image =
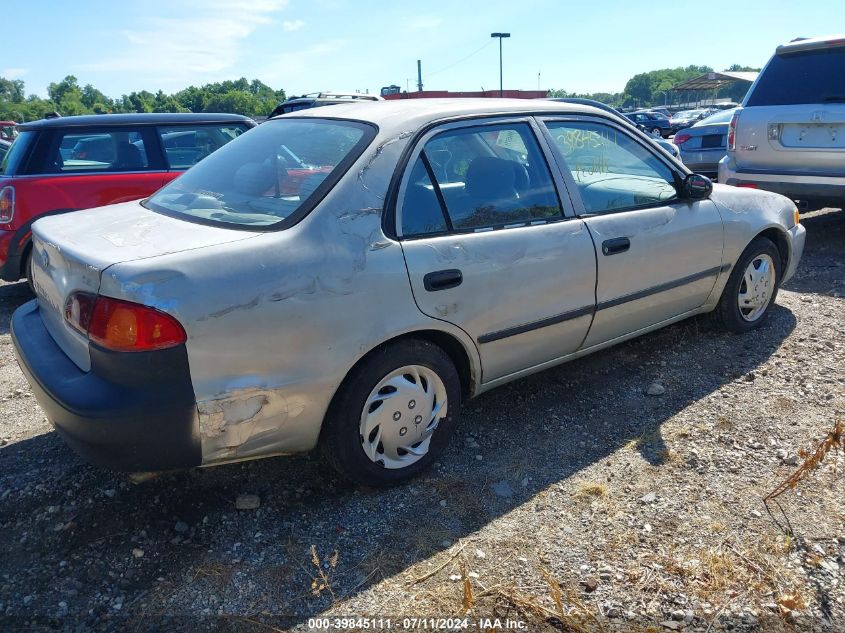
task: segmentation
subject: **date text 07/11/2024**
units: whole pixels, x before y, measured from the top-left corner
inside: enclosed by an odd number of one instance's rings
[[[347,617],[321,618],[309,618],[308,623],[309,630],[319,631],[342,630],[427,630],[456,631],[472,629],[485,631],[492,630],[524,630],[528,627],[525,622],[518,620],[495,618],[438,618],[404,617],[400,618],[378,617]]]

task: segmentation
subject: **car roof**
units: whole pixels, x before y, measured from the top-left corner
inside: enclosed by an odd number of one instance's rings
[[[797,38],[788,43],[778,46],[776,50],[777,55],[789,54],[801,51],[840,47],[845,46],[845,34],[832,35],[809,38]]]
[[[89,126],[107,126],[171,124],[212,123],[233,123],[251,121],[248,117],[234,114],[220,113],[131,113],[127,114],[87,115],[50,118],[19,124],[18,129],[23,130],[34,130]]]
[[[415,130],[443,119],[505,115],[559,114],[566,113],[607,115],[607,111],[587,105],[538,99],[458,98],[425,99],[421,98],[347,103],[334,105],[330,108],[316,108],[298,111],[275,117],[270,121],[282,119],[299,118],[344,119],[361,121],[377,125],[382,133],[390,135]]]

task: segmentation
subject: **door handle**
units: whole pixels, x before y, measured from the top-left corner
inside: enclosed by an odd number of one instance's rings
[[[603,255],[608,256],[628,251],[630,247],[630,240],[626,237],[620,237],[603,241],[602,246],[602,251]]]
[[[423,279],[425,289],[430,292],[449,289],[460,285],[463,279],[461,270],[455,269],[448,269],[446,270],[434,271],[426,274]]]

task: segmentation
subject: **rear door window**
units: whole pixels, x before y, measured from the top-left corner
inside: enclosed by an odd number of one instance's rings
[[[249,129],[247,126],[235,124],[213,125],[206,124],[190,126],[183,125],[159,127],[158,131],[169,169],[179,170],[187,169]]]
[[[111,172],[127,172],[146,171],[151,169],[150,163],[144,141],[144,135],[152,132],[141,128],[114,128],[110,127],[96,128],[71,128],[57,132],[47,154],[47,163],[43,170],[48,173]]]
[[[524,122],[457,129],[441,133],[428,141],[412,170],[401,208],[402,236],[422,235],[446,231],[485,230],[562,219],[562,211],[549,169],[529,125]]]
[[[763,71],[746,104],[752,106],[845,103],[845,47],[834,48],[801,52],[774,56]]]

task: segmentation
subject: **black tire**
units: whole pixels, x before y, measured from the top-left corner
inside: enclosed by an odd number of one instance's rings
[[[651,130],[651,134],[655,135],[660,138],[663,138],[662,130],[656,127]]]
[[[356,484],[372,487],[383,487],[395,485],[415,476],[430,466],[444,450],[456,426],[461,400],[461,385],[458,373],[451,359],[440,347],[424,340],[408,339],[386,345],[375,352],[352,371],[336,394],[325,418],[321,432],[320,447],[325,459],[346,479]],[[389,469],[373,462],[364,452],[359,429],[363,410],[368,397],[381,380],[393,371],[407,365],[418,365],[426,367],[438,375],[446,390],[447,414],[439,423],[431,438],[428,453],[417,461],[403,468]]]
[[[30,290],[33,295],[35,294],[35,289],[34,284],[32,280],[32,247],[29,247],[26,252],[24,256],[23,265],[23,272],[25,276],[28,286]]]
[[[781,255],[774,243],[767,238],[761,236],[754,239],[741,255],[733,269],[723,292],[716,310],[716,315],[721,326],[730,331],[738,333],[743,333],[757,328],[766,320],[776,300],[780,282],[783,273]],[[775,281],[770,300],[763,313],[754,320],[750,322],[744,318],[740,310],[737,299],[742,286],[745,271],[752,261],[761,255],[768,255],[774,264],[775,272]]]

